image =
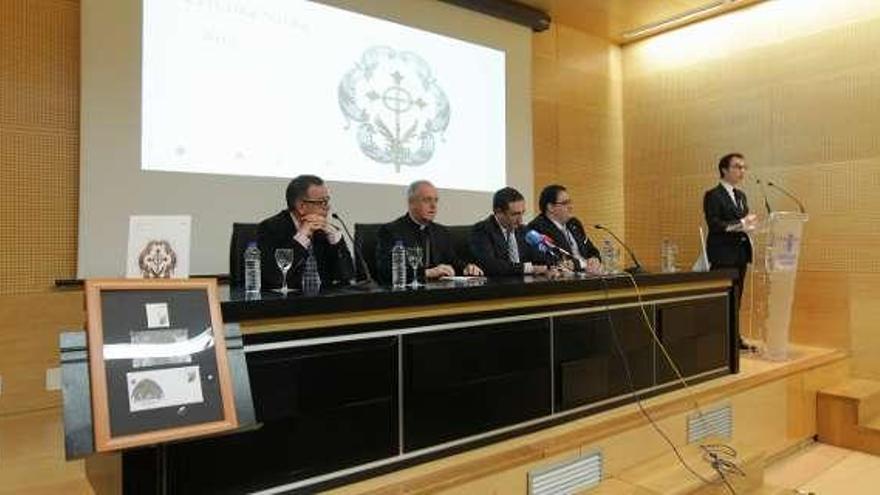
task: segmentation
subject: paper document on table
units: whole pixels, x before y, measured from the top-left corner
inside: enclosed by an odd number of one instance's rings
[[[441,281],[445,281],[462,282],[478,280],[483,280],[486,278],[482,276],[444,276],[440,278]]]

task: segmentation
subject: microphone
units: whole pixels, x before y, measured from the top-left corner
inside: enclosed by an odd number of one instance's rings
[[[646,270],[642,266],[633,252],[628,245],[623,242],[619,237],[615,235],[613,231],[600,224],[595,224],[594,228],[605,231],[611,235],[628,253],[633,261],[635,266],[627,269],[625,271],[635,274],[640,273],[646,273]]]
[[[772,214],[772,209],[771,209],[763,182],[755,175],[752,176],[760,188],[766,210],[768,215]]]
[[[361,266],[364,271],[366,278],[362,283],[371,284],[374,280],[371,274],[368,266],[359,248],[344,221],[337,213],[333,212],[330,216],[339,222],[352,245],[356,264],[359,260]],[[358,284],[360,282],[354,281],[352,285]]]
[[[801,214],[805,214],[805,208],[802,202],[795,196],[784,188],[772,182],[768,181],[769,186],[777,189],[797,203]]]
[[[542,252],[553,251],[566,255],[570,258],[574,258],[571,253],[556,245],[552,239],[548,236],[540,233],[534,230],[530,230],[525,234],[525,239],[528,244],[538,249]]]

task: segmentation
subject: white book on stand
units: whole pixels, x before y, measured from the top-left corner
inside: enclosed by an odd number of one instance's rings
[[[162,216],[130,215],[126,271],[126,278],[173,278],[184,279],[189,277],[190,238],[191,228],[191,216],[187,215]]]

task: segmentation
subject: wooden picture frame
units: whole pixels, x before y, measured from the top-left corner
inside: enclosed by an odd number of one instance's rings
[[[215,279],[168,280],[97,279],[85,281],[85,293],[95,447],[99,453],[218,433],[236,428],[238,423]]]

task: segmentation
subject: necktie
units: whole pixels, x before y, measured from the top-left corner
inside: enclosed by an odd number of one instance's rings
[[[422,241],[424,260],[423,266],[426,268],[432,267],[431,260],[431,240],[427,225],[420,230]]]
[[[514,263],[518,263],[520,262],[517,242],[516,237],[513,231],[507,230],[506,229],[505,234],[507,240],[509,260]]]
[[[566,225],[564,230],[568,242],[570,246],[572,255],[579,259],[582,258],[579,250],[578,245],[573,235]]]

